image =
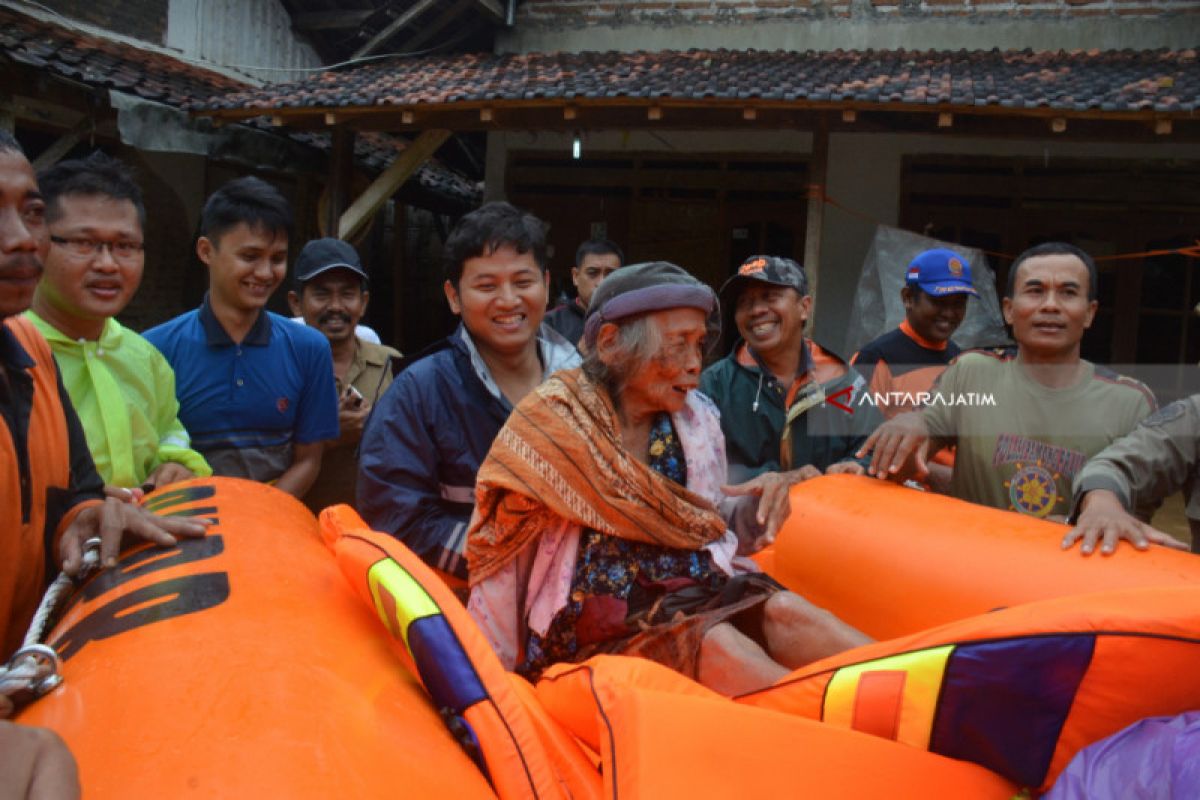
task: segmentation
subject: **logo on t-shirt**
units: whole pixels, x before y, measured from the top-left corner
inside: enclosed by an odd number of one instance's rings
[[[1010,480],[1005,483],[1009,491],[1009,498],[1015,510],[1038,517],[1046,517],[1054,507],[1058,499],[1056,476],[1039,464],[1023,465],[1017,464],[1018,468]]]
[[[279,397],[276,402],[276,407],[280,414],[285,414],[290,406],[290,400],[286,397]]]
[[[1085,463],[1086,457],[1082,452],[1006,432],[998,437],[992,459],[994,468],[1012,464],[1014,471],[1010,479],[1004,481],[1013,510],[1039,517],[1045,517],[1053,513],[1056,506],[1063,497],[1058,490],[1058,482],[1064,475],[1069,482]]]

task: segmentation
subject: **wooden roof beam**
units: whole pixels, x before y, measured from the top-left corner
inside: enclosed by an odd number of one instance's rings
[[[426,23],[410,37],[402,42],[399,48],[402,52],[414,52],[440,32],[449,24],[458,20],[469,8],[473,6],[476,0],[457,0],[457,2],[447,8],[431,21]]]
[[[496,23],[504,23],[506,20],[506,13],[504,7],[496,0],[475,0],[482,11]]]
[[[86,136],[94,131],[94,121],[89,117],[85,117],[75,126],[67,131],[36,158],[32,163],[33,168],[36,172],[54,165],[79,143]]]
[[[348,240],[361,230],[378,210],[399,188],[410,177],[430,158],[451,134],[446,130],[426,130],[404,150],[371,184],[350,206],[340,217],[337,230],[338,239]]]
[[[368,42],[353,53],[350,60],[358,59],[371,53],[434,4],[437,0],[418,0],[413,5],[373,36]]]

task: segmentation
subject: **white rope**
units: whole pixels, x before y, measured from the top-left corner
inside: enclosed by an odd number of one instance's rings
[[[23,705],[49,692],[63,681],[59,674],[60,662],[56,651],[42,642],[51,618],[62,601],[75,587],[75,580],[61,572],[45,593],[35,613],[21,647],[6,664],[0,667],[0,693],[10,698],[16,706]],[[82,567],[78,578],[86,577],[99,566],[99,538],[92,538],[85,542]]]

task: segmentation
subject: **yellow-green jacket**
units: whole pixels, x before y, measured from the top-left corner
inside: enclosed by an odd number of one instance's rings
[[[110,318],[97,341],[73,340],[30,311],[25,313],[51,345],[64,384],[81,421],[97,470],[107,485],[137,488],[163,463],[178,462],[199,476],[211,476],[211,469],[201,454],[190,448],[190,437],[179,420],[174,374],[164,357],[144,338]]]

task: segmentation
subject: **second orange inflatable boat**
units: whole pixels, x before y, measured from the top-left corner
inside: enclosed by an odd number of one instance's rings
[[[884,640],[809,666],[764,692],[730,700],[651,662],[613,656],[552,668],[535,687],[503,669],[459,603],[434,574],[395,539],[371,531],[346,506],[325,510],[318,524],[299,503],[269,487],[230,479],[199,480],[152,495],[147,504],[159,512],[215,518],[208,536],[170,550],[136,549],[82,587],[48,639],[63,657],[64,684],[26,709],[19,721],[57,729],[75,752],[87,797],[432,797],[670,797],[761,796],[1010,798],[1020,791],[1045,789],[1077,750],[1141,717],[1200,708],[1200,561],[1185,553],[1120,551],[1108,560],[1057,551],[1063,528],[862,479],[838,477],[810,481],[793,491],[793,515],[775,547],[773,570],[782,581]]]

